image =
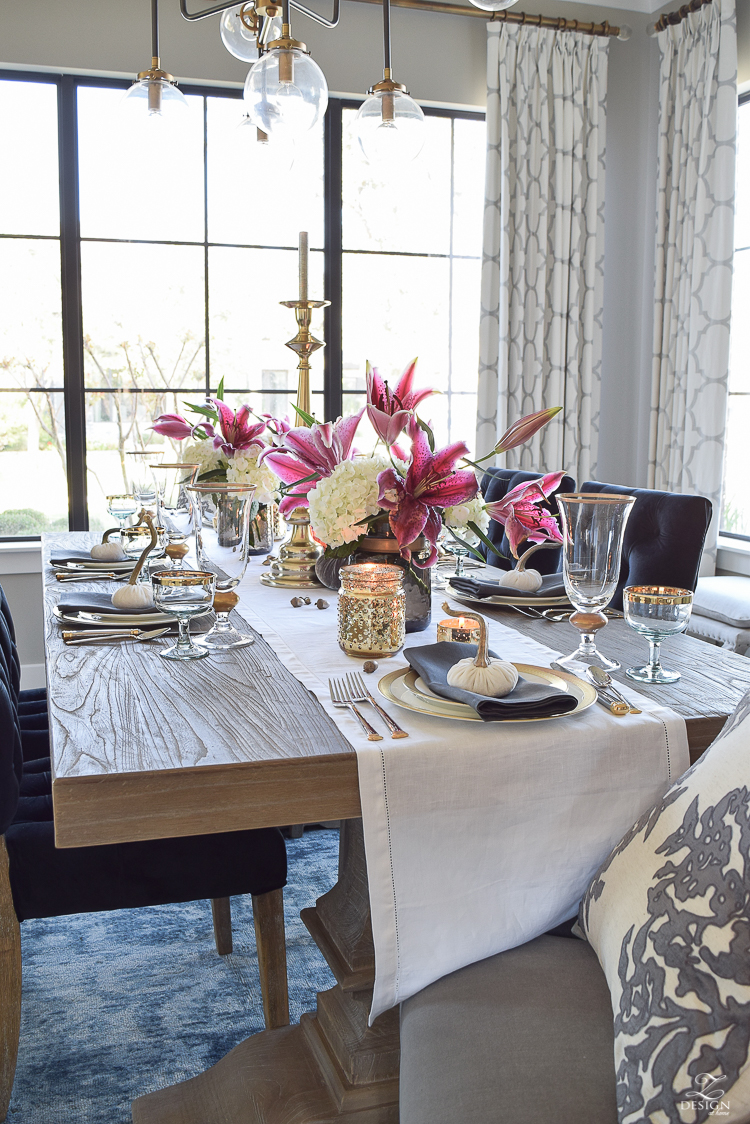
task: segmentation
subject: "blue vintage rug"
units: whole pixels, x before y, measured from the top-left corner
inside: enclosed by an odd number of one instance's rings
[[[264,1028],[250,897],[232,899],[234,953],[218,958],[214,945],[209,901],[25,922],[21,927],[23,958],[23,1012],[17,1072],[8,1124],[130,1124],[130,1103],[137,1096],[195,1075],[218,1060],[241,1040]],[[300,909],[309,906],[337,880],[338,831],[309,829],[300,840],[288,840],[289,874],[285,894],[287,947],[291,1022],[296,1023],[303,1011],[315,1007],[315,993],[333,985],[333,977],[299,918]]]

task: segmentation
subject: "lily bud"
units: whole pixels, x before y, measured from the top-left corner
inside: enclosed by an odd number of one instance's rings
[[[527,415],[512,425],[503,435],[495,446],[494,452],[498,454],[507,451],[525,443],[529,440],[555,416],[561,411],[563,407],[557,406]]]

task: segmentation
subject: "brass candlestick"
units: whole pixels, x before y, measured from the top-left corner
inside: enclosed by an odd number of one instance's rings
[[[315,564],[322,555],[324,548],[315,542],[311,534],[308,509],[300,505],[284,518],[293,527],[290,539],[280,548],[278,558],[261,577],[261,582],[268,586],[291,588],[309,588],[322,586],[315,573]],[[326,306],[331,302],[309,300],[307,261],[308,249],[307,232],[301,232],[299,242],[299,299],[295,301],[281,301],[282,305],[294,309],[298,327],[297,335],[285,345],[298,355],[298,382],[297,407],[308,415],[311,411],[310,378],[310,357],[319,349],[326,346],[311,333],[312,310]],[[297,417],[297,425],[307,425],[302,417]]]

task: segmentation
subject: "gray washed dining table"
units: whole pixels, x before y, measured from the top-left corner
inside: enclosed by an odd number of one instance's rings
[[[254,645],[217,658],[178,664],[159,659],[160,641],[66,648],[52,610],[61,589],[47,563],[51,550],[79,549],[97,541],[94,535],[82,532],[44,536],[45,630],[56,844],[73,847],[327,820],[342,820],[338,882],[301,916],[332,970],[336,985],[318,994],[316,1011],[304,1014],[299,1025],[253,1034],[207,1072],[134,1101],[134,1124],[327,1124],[336,1120],[362,1124],[396,1124],[398,1117],[399,1010],[391,1009],[367,1027],[374,976],[374,959],[355,751],[315,698],[281,662],[260,635]],[[654,692],[686,719],[692,760],[707,747],[750,684],[750,661],[684,635],[669,640],[669,663],[683,673],[679,683],[665,688],[638,687],[646,694]],[[576,633],[569,625],[529,619],[495,607],[487,612],[547,645],[563,649],[574,646]],[[628,662],[642,662],[643,644],[622,621],[611,621],[601,639],[605,650]]]

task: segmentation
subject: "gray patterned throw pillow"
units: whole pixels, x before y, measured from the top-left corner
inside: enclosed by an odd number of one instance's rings
[[[623,838],[596,874],[581,903],[579,925],[596,952],[610,987],[614,1016],[618,1117],[621,1124],[700,1124],[715,1117],[724,1124],[750,1123],[750,696],[748,692],[710,749]]]

